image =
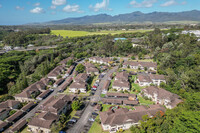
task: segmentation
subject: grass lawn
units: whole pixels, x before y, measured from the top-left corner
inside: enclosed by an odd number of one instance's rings
[[[139,101],[141,105],[148,105],[156,103],[150,100],[145,100],[143,97],[139,96],[138,97]]]
[[[89,131],[87,132],[90,133],[110,133],[108,131],[106,132],[103,131],[101,125],[95,121],[95,123],[94,121]]]
[[[144,32],[152,31],[152,29],[147,29],[149,30],[140,30],[124,31],[120,30],[116,31],[110,31],[104,30],[96,32],[79,31],[65,30],[53,30],[52,29],[51,34],[56,35],[60,35],[64,37],[68,36],[69,37],[76,37],[81,36],[96,35],[110,34],[114,35],[114,34],[129,33]]]
[[[27,130],[28,128],[28,126],[22,130],[21,133],[32,133]]]
[[[130,106],[118,105],[111,105],[103,104],[102,107],[102,112],[109,110],[110,107],[113,106],[120,106],[122,108],[133,109],[134,111],[134,107]]]

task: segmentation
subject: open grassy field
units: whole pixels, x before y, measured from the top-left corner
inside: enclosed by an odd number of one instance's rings
[[[109,31],[103,30],[98,32],[94,32],[80,31],[64,30],[52,30],[51,33],[53,35],[59,35],[65,37],[77,37],[82,36],[97,35],[110,34],[114,35],[114,34],[129,33],[144,32],[152,31],[152,29],[147,29],[149,30],[144,29],[144,31],[142,28],[141,30],[137,30],[125,31],[121,30],[115,31]]]

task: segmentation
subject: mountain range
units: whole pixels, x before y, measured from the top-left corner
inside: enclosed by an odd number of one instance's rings
[[[200,11],[196,10],[191,10],[193,11],[175,12],[158,12],[146,13],[138,12],[140,11],[125,14],[121,14],[113,16],[105,14],[100,14],[96,15],[79,17],[75,18],[68,18],[60,20],[50,21],[51,22],[46,22],[46,24],[85,24],[104,23],[122,23],[147,22],[157,23],[158,22],[163,23],[161,22],[176,21],[200,21]]]

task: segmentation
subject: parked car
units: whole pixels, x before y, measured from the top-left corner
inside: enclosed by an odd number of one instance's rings
[[[94,106],[98,104],[95,102],[93,103],[92,103],[89,105]]]
[[[74,118],[73,118],[68,121],[75,123],[78,121]]]
[[[97,86],[93,85],[93,88],[97,88]]]
[[[97,116],[98,116],[98,113],[94,112],[93,111],[92,115]]]
[[[95,120],[93,118],[89,118],[89,121],[94,122]]]
[[[96,88],[91,88],[92,91],[96,91],[98,89]]]

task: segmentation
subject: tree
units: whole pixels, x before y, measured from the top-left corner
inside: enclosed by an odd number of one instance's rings
[[[135,60],[135,56],[132,56],[131,59],[134,60]]]
[[[82,104],[83,103],[78,100],[74,101],[73,101],[72,105],[71,105],[73,110],[79,110]]]
[[[73,60],[71,58],[67,63],[68,66],[71,66],[73,64]]]
[[[138,55],[138,58],[141,59],[142,59],[143,54],[142,53],[141,51]]]
[[[78,64],[75,70],[79,73],[80,73],[84,72],[85,68],[86,67],[82,64]]]

